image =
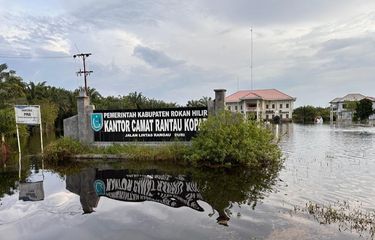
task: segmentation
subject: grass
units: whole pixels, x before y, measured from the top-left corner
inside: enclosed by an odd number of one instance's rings
[[[72,162],[75,155],[85,154],[122,155],[130,160],[154,160],[179,161],[184,160],[188,153],[189,147],[183,144],[178,142],[170,144],[152,146],[144,145],[138,145],[134,144],[126,145],[115,144],[107,146],[98,146],[86,145],[70,138],[61,138],[49,144],[45,149],[44,158],[49,164],[59,165]]]
[[[375,211],[367,211],[362,209],[358,206],[353,206],[349,202],[343,201],[345,202],[337,202],[333,204],[325,205],[321,205],[316,203],[310,202],[306,203],[305,208],[294,207],[294,212],[298,212],[307,213],[313,216],[315,220],[321,224],[338,224],[339,230],[344,231],[357,232],[360,236],[365,237],[367,236],[368,239],[374,239],[375,235]]]

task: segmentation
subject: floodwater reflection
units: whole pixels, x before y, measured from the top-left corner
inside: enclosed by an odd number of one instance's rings
[[[44,169],[42,163],[37,157],[26,156],[22,160],[22,169],[18,168],[19,163],[18,154],[11,155],[5,165],[0,164],[0,236],[7,236],[7,240],[30,239],[183,239],[336,239],[344,240],[361,239],[373,239],[375,204],[375,194],[373,184],[375,180],[375,131],[374,127],[282,124],[276,129],[275,125],[268,126],[274,131],[278,131],[279,141],[285,160],[283,168],[278,167],[266,169],[220,168],[204,169],[163,164],[162,162],[112,162],[89,164],[78,163],[73,165],[56,167],[46,165]],[[22,194],[20,184],[37,182],[43,180],[44,199],[40,201],[24,201],[19,199]]]
[[[77,173],[66,176],[66,189],[80,196],[83,213],[93,213],[97,207],[101,197],[106,197],[115,200],[127,202],[139,202],[150,201],[159,203],[169,207],[177,208],[186,207],[201,212],[205,211],[198,201],[203,201],[209,204],[212,208],[212,212],[207,215],[213,216],[215,211],[218,213],[217,222],[222,225],[227,225],[231,215],[230,210],[234,203],[241,204],[249,204],[254,208],[259,200],[263,198],[264,194],[271,190],[276,178],[279,169],[264,169],[264,171],[258,171],[238,168],[201,170],[195,169],[184,169],[176,167],[171,168],[167,171],[163,171],[162,168],[156,169],[109,169],[106,165],[106,169],[96,168],[84,168]]]

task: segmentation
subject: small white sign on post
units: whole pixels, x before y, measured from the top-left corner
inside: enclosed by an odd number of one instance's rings
[[[41,148],[41,150],[42,154],[43,152],[43,145],[42,128],[41,115],[40,110],[40,106],[38,105],[15,105],[16,128],[17,132],[19,153],[21,153],[19,135],[18,124],[33,125],[40,125]]]
[[[36,105],[29,105],[31,106],[25,105],[17,105],[15,106],[16,122],[18,124],[34,125],[38,125],[41,123],[40,114],[40,106]]]

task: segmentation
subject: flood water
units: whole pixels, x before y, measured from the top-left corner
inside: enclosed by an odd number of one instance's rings
[[[350,213],[362,213],[367,216],[375,215],[375,128],[357,127],[341,127],[325,125],[305,125],[290,124],[278,126],[277,132],[285,159],[283,169],[270,169],[266,172],[238,168],[226,169],[200,169],[153,163],[123,163],[115,162],[84,164],[78,164],[69,168],[44,166],[39,158],[30,156],[23,156],[21,172],[18,165],[18,156],[14,156],[0,171],[0,239],[196,239],[372,239],[371,230],[354,228],[349,221],[325,221],[316,213],[306,211],[307,205],[312,203],[322,206],[350,206]]]

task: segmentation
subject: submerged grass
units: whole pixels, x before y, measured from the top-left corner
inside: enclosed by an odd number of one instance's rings
[[[315,220],[321,224],[338,224],[339,230],[344,231],[356,232],[362,237],[369,239],[374,239],[375,235],[375,212],[363,210],[360,206],[354,206],[348,202],[344,201],[344,202],[337,201],[336,203],[327,205],[321,205],[316,203],[310,202],[306,203],[305,208],[294,207],[294,211],[297,212],[307,213],[313,216]]]

